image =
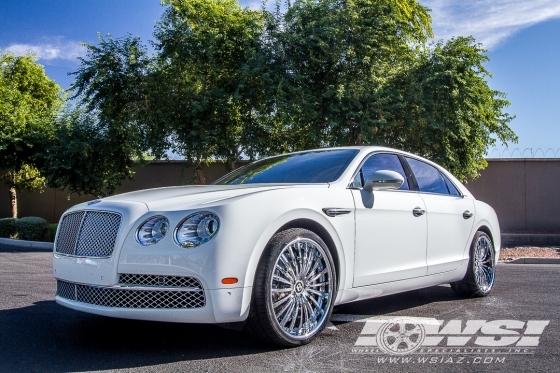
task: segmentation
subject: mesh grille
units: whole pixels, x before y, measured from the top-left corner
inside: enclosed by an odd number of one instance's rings
[[[171,309],[182,309],[199,308],[205,306],[205,296],[202,289],[194,291],[182,291],[178,290],[168,291],[107,288],[76,284],[63,281],[57,280],[57,295],[63,298],[79,302],[101,306],[109,307],[128,308]]]
[[[81,212],[73,213],[64,216],[60,225],[57,237],[56,251],[60,253],[71,255],[75,253],[75,246],[81,223],[85,212]]]
[[[191,277],[173,276],[144,275],[141,274],[119,274],[119,284],[128,285],[157,286],[174,287],[193,288],[202,289],[201,283],[196,279]]]
[[[90,257],[109,257],[112,255],[121,221],[121,216],[116,213],[97,211],[81,211],[68,214],[63,217],[57,236],[56,247],[56,251],[63,254]]]

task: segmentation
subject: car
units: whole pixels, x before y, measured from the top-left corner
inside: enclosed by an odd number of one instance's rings
[[[364,146],[319,149],[285,154],[259,160],[231,172],[212,184],[158,188],[121,194],[76,205],[62,214],[54,243],[53,268],[57,283],[55,302],[75,310],[118,318],[189,323],[207,323],[248,330],[262,340],[276,345],[297,346],[311,342],[325,327],[335,305],[448,283],[453,291],[462,297],[487,296],[492,290],[500,247],[500,229],[496,213],[489,205],[475,199],[463,184],[442,167],[419,156],[391,148]]]

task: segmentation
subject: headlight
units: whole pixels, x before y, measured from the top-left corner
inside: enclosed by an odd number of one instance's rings
[[[219,220],[218,216],[210,212],[198,212],[187,217],[178,225],[175,231],[175,240],[182,248],[193,248],[209,241],[216,235],[219,228]]]
[[[166,234],[169,228],[169,222],[167,218],[163,216],[154,216],[146,221],[138,228],[137,233],[137,239],[140,244],[144,246],[152,245],[156,243],[162,239]]]

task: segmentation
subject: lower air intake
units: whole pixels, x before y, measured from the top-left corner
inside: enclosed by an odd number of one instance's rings
[[[205,306],[205,295],[202,287],[190,289],[183,289],[179,288],[175,289],[157,290],[157,287],[152,290],[141,290],[130,288],[108,287],[103,287],[77,284],[65,281],[57,280],[57,295],[62,298],[68,299],[74,301],[99,306],[121,308],[160,309],[186,309],[199,308]]]

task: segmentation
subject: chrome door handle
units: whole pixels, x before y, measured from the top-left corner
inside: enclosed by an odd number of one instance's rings
[[[467,209],[463,214],[463,218],[466,219],[468,219],[472,217],[473,215],[474,214],[469,211]]]
[[[420,208],[421,207],[415,207],[412,212],[415,217],[417,217],[422,216],[425,212],[425,210]]]

